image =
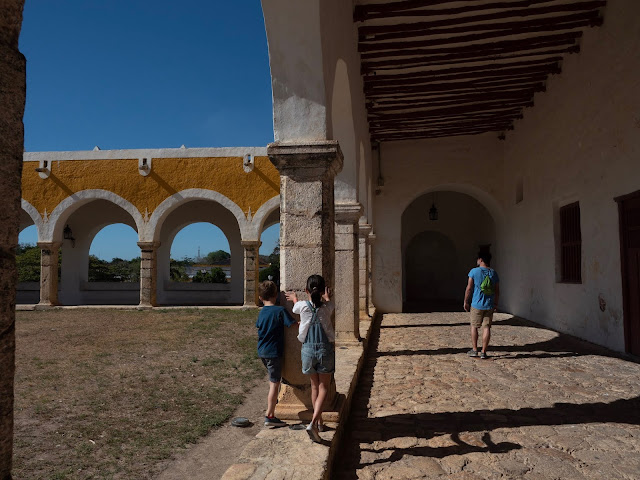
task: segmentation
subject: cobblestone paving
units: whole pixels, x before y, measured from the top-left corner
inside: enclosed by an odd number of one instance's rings
[[[430,313],[426,314],[388,314],[383,317],[379,335],[373,332],[371,349],[356,392],[344,443],[334,465],[332,479],[496,479],[548,480],[553,479],[640,479],[640,364],[618,357],[612,352],[504,314],[496,314],[489,360],[468,357],[469,327],[465,313]]]

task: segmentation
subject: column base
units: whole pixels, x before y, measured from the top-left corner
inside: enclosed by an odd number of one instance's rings
[[[138,310],[151,310],[153,307],[153,305],[144,304],[140,304],[135,308]]]
[[[61,306],[61,304],[59,303],[39,303],[34,306],[34,310],[47,310],[55,308]]]
[[[344,345],[345,346],[352,346],[361,343],[362,339],[361,337],[356,338],[352,332],[336,332],[335,344],[338,346]]]
[[[299,420],[303,422],[309,422],[313,416],[313,411],[308,409],[302,404],[283,404],[277,403],[275,413],[278,418],[285,420]],[[336,393],[331,408],[325,408],[322,414],[323,421],[328,422],[340,422],[340,412],[345,401],[345,395],[343,394]]]

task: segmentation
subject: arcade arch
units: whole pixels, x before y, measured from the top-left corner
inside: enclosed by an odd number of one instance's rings
[[[244,281],[242,236],[237,218],[232,212],[218,202],[206,199],[189,199],[175,206],[163,219],[162,223],[158,225],[155,237],[160,243],[157,249],[157,303],[175,305],[227,305],[243,303],[243,285]],[[171,281],[170,270],[171,247],[176,236],[179,232],[189,225],[201,222],[211,223],[221,229],[228,242],[231,259],[230,270],[231,282],[226,284],[200,284]]]
[[[476,255],[480,247],[488,245],[494,250],[496,245],[496,222],[487,208],[472,196],[454,191],[437,191],[424,194],[416,199],[403,211],[401,242],[403,273],[403,311],[422,311],[435,307],[442,308],[447,305],[456,305],[462,301],[468,271],[475,266]],[[438,211],[438,220],[430,220],[429,211],[434,204]]]
[[[63,211],[58,217],[54,232],[59,232],[54,238],[61,243],[62,257],[59,302],[64,305],[104,305],[111,304],[136,305],[139,300],[139,282],[89,282],[89,258],[91,246],[97,234],[106,227],[115,224],[123,224],[128,226],[135,232],[137,238],[138,230],[135,220],[129,212],[119,205],[109,200],[97,198],[73,205],[73,211]],[[63,231],[68,225],[70,238],[64,239]]]

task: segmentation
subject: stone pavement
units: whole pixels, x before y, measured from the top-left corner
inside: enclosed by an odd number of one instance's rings
[[[544,480],[553,479],[640,479],[640,365],[607,350],[505,314],[496,314],[489,360],[468,357],[469,327],[465,313],[429,313],[425,314],[388,314],[383,317],[378,336],[374,328],[369,352],[353,400],[351,414],[330,479],[506,479]]]

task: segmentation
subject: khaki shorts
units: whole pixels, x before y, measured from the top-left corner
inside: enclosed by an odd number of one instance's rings
[[[470,314],[471,326],[478,328],[483,327],[490,328],[492,323],[494,309],[488,310],[479,310],[471,306],[470,310]]]

